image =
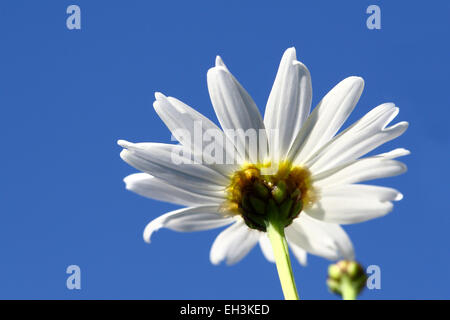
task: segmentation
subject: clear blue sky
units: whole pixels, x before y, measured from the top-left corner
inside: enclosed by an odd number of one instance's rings
[[[116,140],[170,142],[170,133],[152,108],[153,92],[158,90],[181,99],[216,121],[206,88],[206,73],[219,53],[235,75],[251,94],[260,108],[264,107],[283,51],[290,46],[296,46],[298,58],[308,66],[312,75],[314,105],[336,83],[350,75],[362,76],[366,82],[365,91],[350,121],[354,121],[380,103],[394,101],[401,109],[397,119],[410,121],[410,127],[404,136],[378,149],[382,152],[398,147],[409,148],[413,154],[403,159],[409,168],[408,174],[376,182],[400,189],[405,197],[387,217],[345,227],[354,242],[357,258],[365,265],[378,264],[382,270],[381,290],[365,291],[363,299],[424,298],[450,298],[450,254],[449,147],[450,3],[446,1],[247,1],[80,1],[7,1],[0,3],[0,135],[2,139],[0,199],[0,298],[24,298],[89,299],[93,298],[182,299],[279,299],[282,295],[274,264],[267,263],[257,247],[235,267],[211,266],[208,256],[212,241],[220,230],[186,233],[162,230],[155,234],[151,246],[142,241],[142,229],[152,219],[177,207],[143,198],[124,190],[123,177],[136,171],[121,160]],[[294,262],[294,269],[301,296],[307,299],[335,299],[324,286],[328,261],[310,256],[306,269]],[[82,287],[80,291],[66,289],[66,267],[72,264],[80,265],[82,273]],[[367,30],[365,9],[372,3],[381,7],[382,30]],[[71,3],[81,6],[82,30],[66,29],[66,9]]]

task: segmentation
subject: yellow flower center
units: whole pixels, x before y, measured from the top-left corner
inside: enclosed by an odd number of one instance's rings
[[[275,219],[281,222],[285,227],[291,224],[304,208],[310,207],[315,200],[315,193],[312,184],[311,175],[308,169],[300,166],[292,166],[289,162],[284,162],[274,166],[270,163],[260,164],[246,164],[232,175],[230,184],[227,188],[227,199],[223,205],[223,209],[225,213],[233,215],[240,215],[249,227],[255,229],[262,231],[266,231],[266,225],[269,219],[269,215],[276,215]],[[270,170],[273,166],[276,170]]]

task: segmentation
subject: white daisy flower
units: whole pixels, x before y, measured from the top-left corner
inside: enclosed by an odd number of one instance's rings
[[[124,149],[121,153],[122,159],[143,173],[132,174],[124,179],[127,189],[146,197],[177,204],[187,207],[164,214],[150,222],[145,228],[144,239],[148,242],[155,231],[163,227],[178,231],[197,231],[231,225],[218,235],[211,248],[210,259],[214,265],[224,261],[230,265],[240,261],[257,243],[268,261],[276,261],[280,277],[289,277],[290,267],[286,244],[300,263],[305,266],[307,252],[332,260],[355,258],[352,243],[340,224],[352,224],[383,216],[392,210],[393,202],[401,199],[403,194],[392,188],[362,184],[360,182],[397,175],[406,172],[406,166],[394,158],[410,154],[406,149],[396,149],[390,152],[361,158],[372,150],[404,133],[408,126],[406,121],[387,127],[400,110],[392,102],[379,105],[351,126],[337,134],[359,100],[364,84],[363,79],[358,77],[346,78],[334,87],[310,113],[312,91],[310,74],[306,66],[297,60],[295,49],[291,48],[284,53],[262,118],[254,101],[233,76],[220,58],[216,58],[216,65],[208,71],[207,80],[211,101],[223,131],[211,121],[179,100],[156,93],[155,110],[180,144],[118,142]],[[180,132],[205,134],[210,130],[216,131],[215,152],[227,159],[226,165],[209,161],[192,162],[192,157],[211,160],[211,150],[201,140],[185,138]],[[258,130],[256,157],[244,134],[235,133],[250,130]],[[283,285],[286,297],[295,298],[295,288],[287,288]],[[175,164],[173,154],[177,154],[182,161]]]

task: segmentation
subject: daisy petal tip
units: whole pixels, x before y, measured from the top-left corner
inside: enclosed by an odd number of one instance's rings
[[[215,66],[218,67],[225,67],[224,61],[222,59],[219,55],[217,55],[215,61]]]
[[[217,66],[210,68],[207,72],[207,80],[210,81],[211,81],[211,79],[215,78],[217,73],[217,69],[218,67]]]
[[[310,74],[309,70],[306,66],[306,65],[301,62],[297,60],[294,60],[292,63],[293,66],[298,69],[298,71],[303,73],[303,75],[305,75],[309,78],[310,78]]]
[[[390,121],[391,121],[399,114],[400,110],[397,106],[394,105],[396,104],[390,103],[385,104],[390,108],[392,109],[392,111]]]
[[[375,109],[383,109],[381,110],[388,109],[395,109],[395,111],[393,112],[396,116],[398,114],[398,110],[399,108],[394,104],[396,103],[390,102],[385,102],[387,103],[383,103],[374,108]]]
[[[289,55],[290,56],[294,58],[295,60],[296,56],[296,48],[293,46],[285,50],[284,55],[287,56]]]
[[[221,76],[224,74],[229,74],[229,70],[224,66],[219,65],[209,69],[209,70],[207,74],[208,77],[211,73],[211,75],[217,77]]]
[[[149,236],[147,237],[145,234],[143,237],[145,243],[150,244],[151,242],[151,240]]]
[[[134,191],[132,190],[133,188],[133,178],[130,176],[128,176],[123,179],[123,183],[125,184],[125,189],[129,191]]]
[[[365,83],[365,81],[362,77],[356,76],[354,76],[350,78],[353,78],[353,81],[359,85],[359,86],[364,87]]]
[[[119,140],[118,139],[117,144],[120,146],[126,149],[132,146],[132,143],[129,142],[125,140]]]
[[[351,86],[358,87],[360,91],[361,90],[364,88],[365,82],[363,78],[358,76],[350,76],[341,81],[341,83],[345,83],[350,85]]]
[[[295,61],[292,61],[292,65],[295,66],[302,68],[307,70],[306,66],[301,62],[297,60],[293,60]]]
[[[129,151],[127,149],[123,149],[120,153],[119,155],[122,160],[126,162],[128,162]]]
[[[160,100],[155,100],[153,103],[153,107],[158,114],[158,110],[160,109],[160,104],[161,106]]]
[[[308,262],[306,258],[303,260],[299,261],[300,265],[304,267],[306,267],[308,264]]]
[[[130,176],[126,176],[124,179],[123,177],[123,181],[126,186],[126,188],[127,188],[130,182]]]
[[[144,242],[149,243],[147,244],[151,243],[151,235],[152,231],[148,230],[148,227],[146,227],[143,233],[143,238]]]
[[[400,156],[406,156],[411,154],[411,151],[407,149],[403,148],[399,148],[395,150],[399,157]]]
[[[154,94],[155,98],[157,101],[165,99],[166,97],[163,93],[159,92],[155,92]]]
[[[402,200],[404,196],[403,195],[402,193],[398,192],[398,193],[394,199],[392,200],[397,201],[398,201]]]
[[[404,148],[397,148],[389,152],[378,155],[378,157],[380,157],[388,159],[394,159],[400,157],[406,156],[411,154],[412,153],[408,150]]]
[[[151,237],[153,233],[161,228],[163,226],[160,224],[155,224],[153,220],[152,222],[149,223],[144,230],[143,234],[143,238],[145,242],[150,244],[151,242]]]
[[[215,255],[211,253],[209,258],[212,265],[213,264],[214,266],[218,266],[220,263],[220,259],[218,259]]]
[[[388,130],[397,131],[397,137],[402,135],[408,128],[409,127],[409,123],[405,121],[401,121],[389,127],[384,129],[384,130]]]

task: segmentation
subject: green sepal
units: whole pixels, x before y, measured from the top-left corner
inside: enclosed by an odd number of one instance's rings
[[[257,214],[264,215],[265,213],[266,207],[266,203],[257,197],[251,196],[249,198],[251,204],[253,208]]]
[[[290,218],[293,219],[298,216],[303,208],[303,204],[302,200],[297,200],[294,205],[292,209],[290,214]]]
[[[289,217],[290,212],[293,204],[293,200],[292,199],[288,199],[281,204],[279,209],[281,218],[286,221]]]
[[[287,187],[285,182],[282,180],[278,182],[278,183],[272,190],[272,195],[275,200],[278,204],[282,203],[286,196]]]
[[[256,193],[259,197],[264,199],[268,197],[269,193],[269,191],[265,185],[259,181],[255,181],[253,185],[253,188]]]

